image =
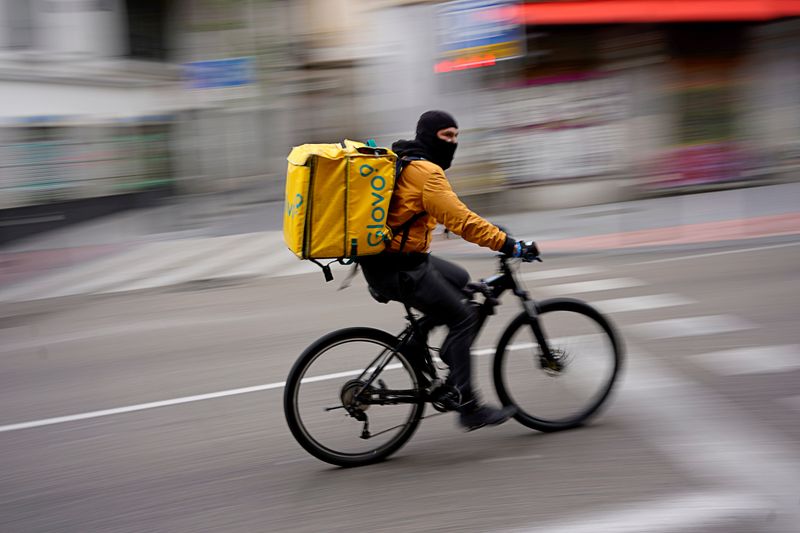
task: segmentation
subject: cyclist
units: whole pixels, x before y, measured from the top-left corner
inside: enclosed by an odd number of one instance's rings
[[[500,425],[516,413],[514,407],[496,408],[481,404],[472,383],[471,346],[476,336],[477,310],[467,302],[462,291],[471,278],[463,267],[428,254],[432,231],[439,222],[448,230],[468,241],[511,256],[538,255],[535,245],[516,241],[500,229],[479,216],[462,203],[452,189],[444,173],[449,168],[458,145],[458,125],[451,115],[443,111],[426,111],[418,120],[415,139],[395,141],[391,149],[408,162],[397,180],[387,217],[388,227],[399,228],[383,253],[358,259],[365,277],[371,289],[386,299],[403,302],[425,314],[425,333],[435,325],[447,325],[448,334],[442,346],[440,356],[450,369],[446,383],[458,391],[460,401],[451,399],[451,407],[458,411],[460,424],[468,431],[488,425]],[[412,346],[422,349],[427,341],[423,339],[412,339]]]

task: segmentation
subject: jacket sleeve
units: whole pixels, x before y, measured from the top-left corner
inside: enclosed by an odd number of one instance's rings
[[[508,248],[507,241],[510,241],[513,250],[513,241],[502,231],[492,224],[470,210],[456,195],[442,171],[437,168],[431,171],[423,187],[422,201],[425,211],[450,231],[470,242],[497,251],[504,251]]]

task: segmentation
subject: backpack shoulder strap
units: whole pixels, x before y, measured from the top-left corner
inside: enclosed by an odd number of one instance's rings
[[[402,231],[403,235],[402,237],[399,251],[402,252],[407,241],[411,226],[419,219],[427,215],[426,210],[413,215],[400,226],[391,228],[394,235]],[[396,169],[396,181],[405,169],[412,161],[425,160],[425,158],[418,156],[406,156],[397,158]]]
[[[422,160],[426,160],[422,157],[418,156],[406,156],[402,157],[398,157],[396,163],[396,170],[395,179],[397,180],[408,165],[413,161]]]
[[[427,215],[427,211],[423,211],[414,214],[402,224],[396,228],[392,228],[393,235],[399,231],[402,231],[403,235],[401,241],[399,251],[402,252],[406,243],[407,242],[411,226],[418,220],[423,217]]]

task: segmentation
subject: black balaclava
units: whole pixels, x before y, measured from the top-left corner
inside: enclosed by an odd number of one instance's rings
[[[432,110],[424,113],[419,118],[416,129],[416,136],[415,140],[422,146],[428,157],[426,159],[440,166],[443,170],[447,170],[451,165],[457,147],[457,143],[453,143],[440,139],[437,135],[438,131],[451,127],[459,127],[454,119],[448,112]]]

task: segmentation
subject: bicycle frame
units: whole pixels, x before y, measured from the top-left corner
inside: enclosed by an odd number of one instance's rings
[[[509,264],[510,258],[501,255],[498,259],[500,264],[499,273],[483,280],[469,283],[464,291],[478,309],[479,317],[476,328],[479,333],[488,318],[494,312],[494,308],[500,304],[499,298],[505,291],[510,291],[521,300],[523,308],[529,318],[531,327],[535,338],[542,351],[539,364],[553,370],[560,370],[560,364],[553,356],[538,317],[538,307],[535,300],[530,297],[529,293],[520,287]],[[413,403],[421,400],[416,390],[391,390],[383,388],[373,388],[372,385],[394,357],[394,352],[400,350],[415,333],[422,339],[422,331],[419,324],[420,319],[415,316],[409,305],[404,303],[409,323],[403,331],[397,335],[398,343],[391,351],[384,349],[357,379],[362,380],[370,370],[375,369],[355,396],[367,404],[388,404]],[[426,364],[434,379],[438,379],[436,368],[432,363],[430,348],[426,347]],[[375,392],[379,398],[365,398],[361,395],[366,391]],[[482,302],[475,302],[474,295],[481,293],[484,298]]]

